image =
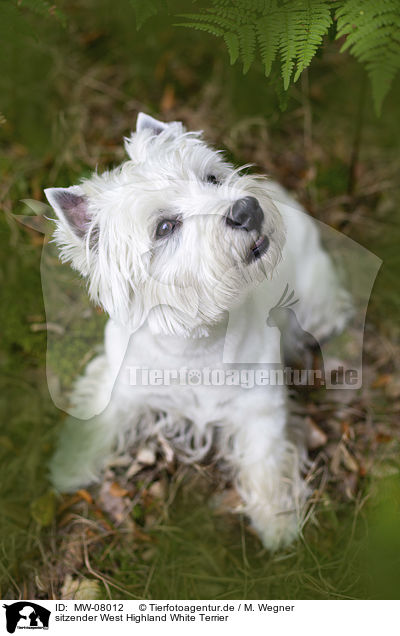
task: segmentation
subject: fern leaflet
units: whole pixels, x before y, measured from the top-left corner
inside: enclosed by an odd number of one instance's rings
[[[383,101],[387,94],[395,76],[400,69],[400,4],[398,0],[381,0],[377,2],[373,0],[366,0],[362,3],[352,0],[348,0],[336,11],[337,23],[337,38],[346,37],[340,51],[349,50],[359,61],[364,63],[371,81],[373,99],[376,112],[380,114]]]

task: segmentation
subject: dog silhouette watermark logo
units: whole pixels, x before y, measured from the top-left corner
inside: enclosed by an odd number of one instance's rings
[[[7,632],[11,634],[15,633],[16,629],[49,629],[49,621],[51,612],[47,609],[33,602],[19,601],[8,605],[4,604],[6,615],[6,624]]]

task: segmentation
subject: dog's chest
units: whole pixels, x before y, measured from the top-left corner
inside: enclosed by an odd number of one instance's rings
[[[172,338],[154,337],[147,328],[143,328],[130,336],[110,321],[106,334],[106,352],[111,367],[115,370],[119,370],[114,392],[127,405],[143,404],[152,409],[169,413],[176,417],[184,417],[194,422],[200,427],[212,422],[223,420],[232,407],[232,401],[238,399],[238,387],[230,386],[220,382],[221,375],[218,376],[218,382],[214,381],[219,371],[223,372],[222,355],[223,341],[210,347],[204,347],[204,343],[195,346],[192,341]]]

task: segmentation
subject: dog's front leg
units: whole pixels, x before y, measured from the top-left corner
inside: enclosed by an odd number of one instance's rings
[[[253,404],[251,398],[241,404],[231,430],[226,439],[226,447],[224,452],[231,464],[234,473],[236,486],[244,502],[244,511],[249,517],[265,546],[272,550],[287,545],[298,535],[301,524],[302,510],[306,495],[306,486],[300,475],[299,449],[287,439],[286,430],[287,409],[283,397],[280,404],[268,404],[261,408],[258,395]]]

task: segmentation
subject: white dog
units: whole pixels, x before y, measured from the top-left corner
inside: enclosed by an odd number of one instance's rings
[[[226,163],[219,153],[206,146],[198,132],[187,132],[181,123],[164,124],[140,112],[136,131],[125,143],[130,159],[114,170],[83,180],[79,186],[46,189],[46,195],[57,216],[55,236],[63,258],[87,280],[89,294],[110,316],[105,335],[104,353],[90,363],[83,378],[78,381],[73,395],[74,415],[67,422],[51,466],[53,483],[60,491],[70,491],[96,481],[119,444],[136,444],[161,431],[172,440],[186,461],[200,460],[211,448],[229,465],[245,511],[266,547],[273,549],[289,543],[298,534],[307,489],[300,475],[301,451],[290,439],[285,385],[273,384],[239,387],[228,373],[225,382],[210,382],[210,374],[240,368],[264,368],[266,362],[280,363],[280,328],[268,318],[268,309],[278,303],[286,289],[296,306],[297,324],[319,339],[343,328],[348,312],[347,294],[341,289],[328,255],[323,251],[315,224],[281,188],[263,177],[250,176]],[[138,370],[148,370],[145,381],[136,382]],[[182,369],[197,369],[182,381]],[[201,381],[198,370],[208,370],[207,381]]]

